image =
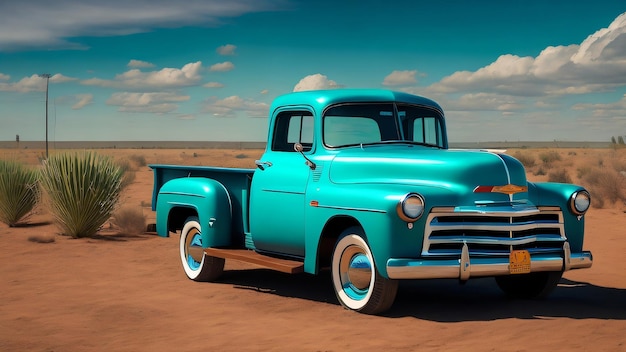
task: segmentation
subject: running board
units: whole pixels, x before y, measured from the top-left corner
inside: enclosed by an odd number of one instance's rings
[[[304,270],[304,265],[302,262],[293,260],[283,259],[272,257],[260,254],[251,250],[243,249],[231,249],[209,248],[205,248],[204,251],[207,255],[220,258],[237,260],[258,265],[267,268],[285,273],[291,274],[302,273]]]

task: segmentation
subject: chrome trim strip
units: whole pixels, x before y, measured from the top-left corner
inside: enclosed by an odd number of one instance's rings
[[[444,259],[440,260],[422,259],[409,259],[393,258],[388,260],[386,266],[388,277],[392,279],[420,279],[453,278],[464,280],[474,277],[480,277],[510,275],[508,258],[466,258],[462,256],[458,259]],[[591,252],[585,251],[579,253],[570,253],[569,260],[561,256],[555,255],[545,255],[531,257],[531,272],[560,271],[587,268],[591,267],[593,260]],[[570,262],[569,266],[565,265],[566,260]],[[568,255],[564,253],[566,258]]]

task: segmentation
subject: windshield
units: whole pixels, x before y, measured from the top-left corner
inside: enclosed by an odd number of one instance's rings
[[[404,143],[417,144],[441,148],[444,148],[443,130],[441,122],[442,116],[435,110],[415,105],[386,103],[360,103],[339,105],[328,108],[323,117],[323,137],[324,143],[327,147],[336,148],[363,145],[398,143]]]

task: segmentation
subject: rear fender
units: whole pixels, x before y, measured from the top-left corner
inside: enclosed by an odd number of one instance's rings
[[[220,182],[207,178],[188,177],[170,180],[161,187],[157,200],[157,232],[159,236],[168,237],[170,229],[178,229],[182,228],[185,218],[173,215],[183,213],[197,216],[201,226],[203,247],[214,247],[227,246],[231,244],[232,209],[232,203],[227,190]]]

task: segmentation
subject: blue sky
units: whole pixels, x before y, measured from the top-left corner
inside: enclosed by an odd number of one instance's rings
[[[570,1],[396,1],[190,0],[184,1],[152,0],[3,0],[0,4],[0,140],[45,140],[45,80],[37,75],[49,72],[49,138],[53,141],[181,140],[194,141],[265,141],[268,106],[275,97],[298,89],[383,88],[419,94],[437,100],[446,112],[450,142],[497,141],[609,141],[611,136],[626,135],[626,2],[612,0]]]

